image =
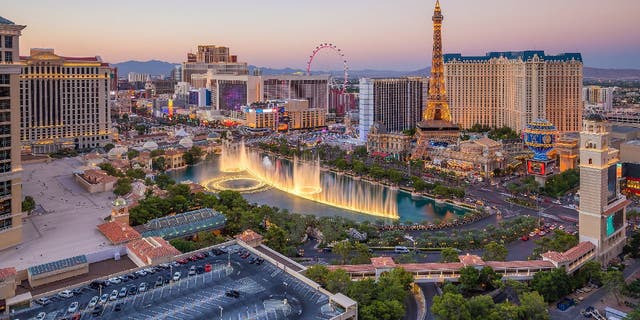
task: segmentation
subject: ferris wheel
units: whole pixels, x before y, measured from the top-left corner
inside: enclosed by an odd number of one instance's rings
[[[340,89],[341,93],[345,93],[348,86],[348,73],[349,69],[346,58],[344,54],[341,49],[334,45],[330,43],[322,43],[315,48],[309,58],[307,65],[307,75],[311,75],[311,66],[316,55],[321,51],[325,49],[331,50],[337,54],[341,58],[343,62],[344,76],[343,83],[340,85],[335,85]]]

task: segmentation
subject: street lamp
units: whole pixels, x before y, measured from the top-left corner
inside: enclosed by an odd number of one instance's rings
[[[223,307],[222,306],[218,306],[218,307],[220,310],[220,319],[222,319],[223,315]]]
[[[285,286],[284,295],[284,296],[286,300],[286,296],[288,284],[287,282],[283,282],[284,288]]]

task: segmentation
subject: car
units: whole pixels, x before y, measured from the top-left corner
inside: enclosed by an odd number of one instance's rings
[[[44,320],[46,317],[46,312],[41,312],[34,318],[37,320]]]
[[[546,234],[546,232],[544,231],[540,231],[539,234],[541,236],[545,236]]]
[[[122,310],[123,304],[121,303],[116,303],[113,310],[116,312],[118,312]]]
[[[98,290],[101,287],[105,287],[109,285],[110,284],[106,281],[102,280],[94,280],[96,281],[92,281],[89,286],[90,288]]]
[[[117,299],[118,297],[118,292],[117,290],[113,290],[109,297],[109,300],[112,301]]]
[[[159,287],[163,285],[164,281],[162,276],[158,276],[158,277],[155,283],[155,287]]]
[[[536,232],[530,232],[528,236],[530,237],[534,237],[536,234]]]
[[[178,263],[180,262],[175,261],[171,262],[171,266],[176,267],[178,267],[182,264]]]
[[[64,290],[58,293],[58,295],[59,297],[67,299],[73,297],[73,292],[69,290]]]
[[[197,274],[201,274],[204,273],[204,268],[201,266],[197,266],[195,270]]]
[[[164,278],[164,284],[169,284],[171,281],[171,276],[170,274],[168,275]]]
[[[118,295],[119,298],[123,298],[126,297],[128,289],[126,288],[128,287],[122,287],[120,290],[119,294]]]
[[[195,256],[199,259],[204,259],[206,257],[203,253],[199,252],[200,253],[197,253],[193,256]]]
[[[95,307],[98,304],[99,298],[98,296],[94,296],[94,298],[93,296],[89,302],[88,307],[91,308]]]
[[[221,249],[215,248],[212,251],[213,255],[219,256],[220,255],[224,253]]]
[[[146,282],[142,282],[142,284],[141,282],[138,288],[138,291],[141,292],[141,293],[146,291],[148,287]]]
[[[244,259],[248,258],[251,254],[248,252],[247,252],[240,257],[243,259]]]
[[[106,293],[102,295],[99,300],[99,304],[103,304],[107,302],[109,299],[109,294],[106,294]]]
[[[210,254],[208,252],[204,251],[200,252],[200,254],[205,258],[210,256]]]
[[[82,287],[78,287],[80,288],[76,288],[72,289],[72,293],[75,295],[80,295],[82,293],[83,289]]]
[[[175,272],[172,279],[174,280],[172,281],[179,281],[181,277],[181,272]]]
[[[530,239],[529,236],[525,235],[524,234],[521,238],[522,241],[528,241]]]
[[[143,270],[139,270],[134,273],[141,277],[143,277],[147,275],[147,272]]]
[[[75,313],[78,309],[78,303],[79,302],[75,301],[73,302],[72,302],[70,306],[69,306],[67,310],[69,314],[70,313]]]
[[[137,294],[138,290],[138,287],[135,285],[133,285],[129,287],[127,294],[129,295],[133,295]]]
[[[184,258],[180,258],[182,259],[177,259],[176,262],[182,265],[186,264],[188,263],[188,259]]]
[[[134,273],[131,273],[127,275],[131,280],[135,280],[136,279],[139,277],[138,275]]]
[[[166,269],[165,270],[170,268],[170,265],[167,263],[161,263],[163,264],[159,264],[158,267],[162,269]]]
[[[210,264],[205,264],[204,269],[205,272],[211,272],[212,270],[212,265]]]
[[[195,266],[191,266],[191,267],[188,272],[188,276],[192,276],[197,274],[196,273]]]
[[[94,307],[91,313],[92,313],[92,317],[93,315],[94,317],[99,315],[103,312],[103,308],[102,305],[98,305]]]
[[[194,261],[200,260],[199,259],[197,256],[193,255],[189,257],[189,260]]]
[[[227,290],[225,293],[225,295],[229,297],[238,298],[240,297],[240,293],[238,291],[234,290]]]
[[[107,280],[112,284],[119,284],[123,281],[121,279],[117,277],[114,277]]]
[[[45,306],[51,303],[52,302],[49,298],[45,297],[43,297],[35,300],[34,302],[40,305]]]

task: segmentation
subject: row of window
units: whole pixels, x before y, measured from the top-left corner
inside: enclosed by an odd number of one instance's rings
[[[9,35],[0,36],[0,45],[1,44],[3,44],[3,47],[9,49],[13,48],[13,36]],[[1,41],[2,39],[5,41]]]
[[[11,194],[11,190],[12,182],[11,180],[7,181],[0,181],[0,197],[3,197]]]
[[[9,63],[9,64],[13,63],[13,52],[11,51],[0,51],[0,60],[1,58],[4,63]]]
[[[98,74],[98,68],[92,67],[72,67],[50,66],[39,66],[31,66],[23,68],[23,74],[51,74],[55,73],[62,74],[70,74],[87,75]]]

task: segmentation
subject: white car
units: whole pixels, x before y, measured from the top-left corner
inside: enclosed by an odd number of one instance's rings
[[[112,284],[119,284],[123,281],[119,278],[116,277],[108,279],[108,281]]]
[[[69,298],[73,297],[74,293],[69,290],[64,290],[60,292],[59,291],[58,296],[66,299]]]
[[[67,311],[69,312],[67,313],[75,313],[78,309],[78,302],[73,302],[69,307]]]
[[[147,274],[147,272],[143,270],[139,270],[135,272],[137,275],[142,276],[146,276]]]
[[[140,283],[138,290],[140,292],[145,292],[147,289],[147,283],[145,282],[141,282],[143,283]]]
[[[92,297],[88,305],[89,308],[93,308],[94,307],[98,304],[99,298],[98,296],[93,296],[95,297]]]
[[[174,280],[172,281],[179,281],[181,277],[181,272],[175,272],[172,279]]]
[[[38,320],[44,320],[46,317],[46,313],[44,312],[40,312],[36,317],[35,319]]]
[[[109,300],[112,301],[116,300],[118,297],[118,292],[117,290],[113,290],[109,297]]]
[[[109,299],[109,294],[106,293],[104,294],[100,297],[99,303],[101,304],[105,304]]]

